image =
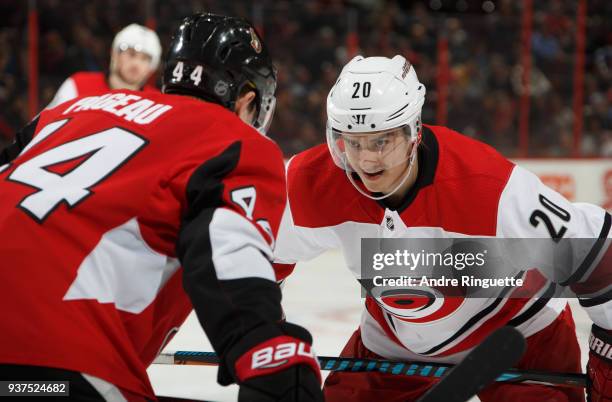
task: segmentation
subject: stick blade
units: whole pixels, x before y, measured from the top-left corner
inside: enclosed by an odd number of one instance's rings
[[[519,361],[526,348],[526,342],[521,333],[512,327],[503,327],[495,331],[473,350],[436,385],[429,390],[418,402],[465,402],[495,380],[503,372]]]

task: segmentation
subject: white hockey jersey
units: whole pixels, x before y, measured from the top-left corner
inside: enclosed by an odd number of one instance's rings
[[[463,236],[517,238],[599,238],[586,257],[562,283],[582,296],[581,303],[595,323],[603,328],[612,329],[612,248],[610,244],[611,215],[595,205],[570,202],[540,182],[538,177],[504,158],[492,148],[444,127],[424,126],[419,153],[418,179],[400,207],[393,209],[359,194],[346,177],[345,172],[336,166],[324,144],[301,153],[292,158],[287,167],[288,201],[279,232],[275,253],[276,273],[285,272],[276,279],[289,275],[296,262],[311,259],[329,249],[340,248],[349,269],[360,279],[361,238],[434,238]],[[367,297],[360,327],[364,346],[387,359],[420,360],[455,363],[496,328],[510,324],[528,336],[548,326],[566,306],[566,299],[550,298],[556,284],[533,268],[523,274],[524,282],[534,290],[534,298],[450,298],[405,318],[392,314],[392,309]]]

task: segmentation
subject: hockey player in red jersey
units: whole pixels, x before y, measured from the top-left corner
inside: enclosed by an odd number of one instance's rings
[[[100,95],[114,89],[122,89],[152,91],[158,91],[155,87],[146,84],[147,80],[158,68],[161,55],[161,45],[157,34],[149,28],[136,24],[130,24],[117,33],[112,43],[110,68],[108,74],[104,72],[77,72],[64,81],[47,107],[52,108],[62,103],[77,97]]]
[[[202,13],[185,19],[175,35],[165,63],[163,93],[146,93],[123,90],[74,100],[42,113],[19,134],[14,144],[0,154],[0,254],[4,262],[0,271],[0,303],[3,307],[3,318],[0,322],[0,380],[69,380],[72,400],[152,401],[156,399],[145,370],[193,308],[220,359],[218,381],[222,384],[238,383],[240,401],[322,401],[319,366],[311,350],[312,338],[306,329],[282,320],[281,295],[271,263],[272,249],[285,203],[284,165],[280,148],[264,135],[275,107],[276,73],[269,55],[252,26],[244,20]]]
[[[562,285],[576,287],[576,293],[585,296],[579,300],[594,321],[589,364],[590,392],[592,401],[609,401],[612,396],[611,348],[612,310],[609,290],[611,283],[610,215],[596,205],[573,204],[542,184],[536,176],[504,158],[492,148],[445,127],[421,124],[421,111],[425,98],[425,86],[419,82],[413,66],[402,56],[364,58],[358,55],[345,66],[327,98],[327,143],[302,152],[290,159],[287,169],[288,202],[282,221],[275,251],[275,261],[282,278],[290,273],[296,262],[313,258],[331,248],[341,248],[348,268],[361,280],[361,239],[484,237],[541,238],[548,243],[561,237],[598,239],[584,261]],[[528,350],[519,363],[519,368],[559,372],[580,372],[580,349],[576,339],[575,326],[566,299],[545,297],[557,288],[555,284],[537,270],[529,269],[520,274],[536,297],[438,298],[428,304],[416,299],[395,303],[393,298],[367,297],[360,326],[345,346],[341,356],[409,361],[456,363],[497,327],[513,325],[527,338]],[[430,377],[411,377],[381,373],[334,372],[327,378],[324,389],[327,401],[413,401],[433,385]],[[582,389],[529,384],[487,386],[479,395],[483,402],[502,402],[583,401]],[[517,288],[511,287],[503,290],[512,293]]]

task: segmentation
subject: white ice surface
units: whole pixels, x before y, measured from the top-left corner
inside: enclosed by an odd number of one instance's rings
[[[307,263],[300,263],[293,274],[285,283],[283,304],[288,320],[304,326],[313,333],[315,350],[320,355],[337,356],[352,333],[357,328],[363,303],[358,283],[345,267],[342,257],[338,252],[329,252]],[[234,402],[237,397],[237,387],[233,385],[228,387],[220,387],[216,381],[216,367],[199,366],[153,365],[147,370],[157,395],[196,399],[219,402]],[[188,350],[213,351],[194,314],[191,314],[180,330],[164,351]],[[586,348],[590,325],[590,319],[573,300],[571,303],[576,323],[579,342],[583,352],[583,368],[586,363]],[[479,401],[476,397],[471,401]]]

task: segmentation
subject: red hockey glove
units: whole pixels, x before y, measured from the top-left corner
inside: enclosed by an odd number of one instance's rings
[[[240,388],[238,401],[248,402],[322,402],[321,377],[318,361],[311,348],[312,339],[308,331],[301,327],[286,322],[281,324],[283,334],[272,337],[257,343],[246,351],[238,345],[228,354],[228,360],[235,362],[233,366],[233,375]],[[253,344],[254,340],[265,338],[270,328],[260,328],[249,334],[247,342]]]
[[[589,360],[587,366],[587,400],[590,402],[612,402],[612,331],[603,329],[594,324],[592,328],[592,332],[589,341],[589,349],[590,347]]]

